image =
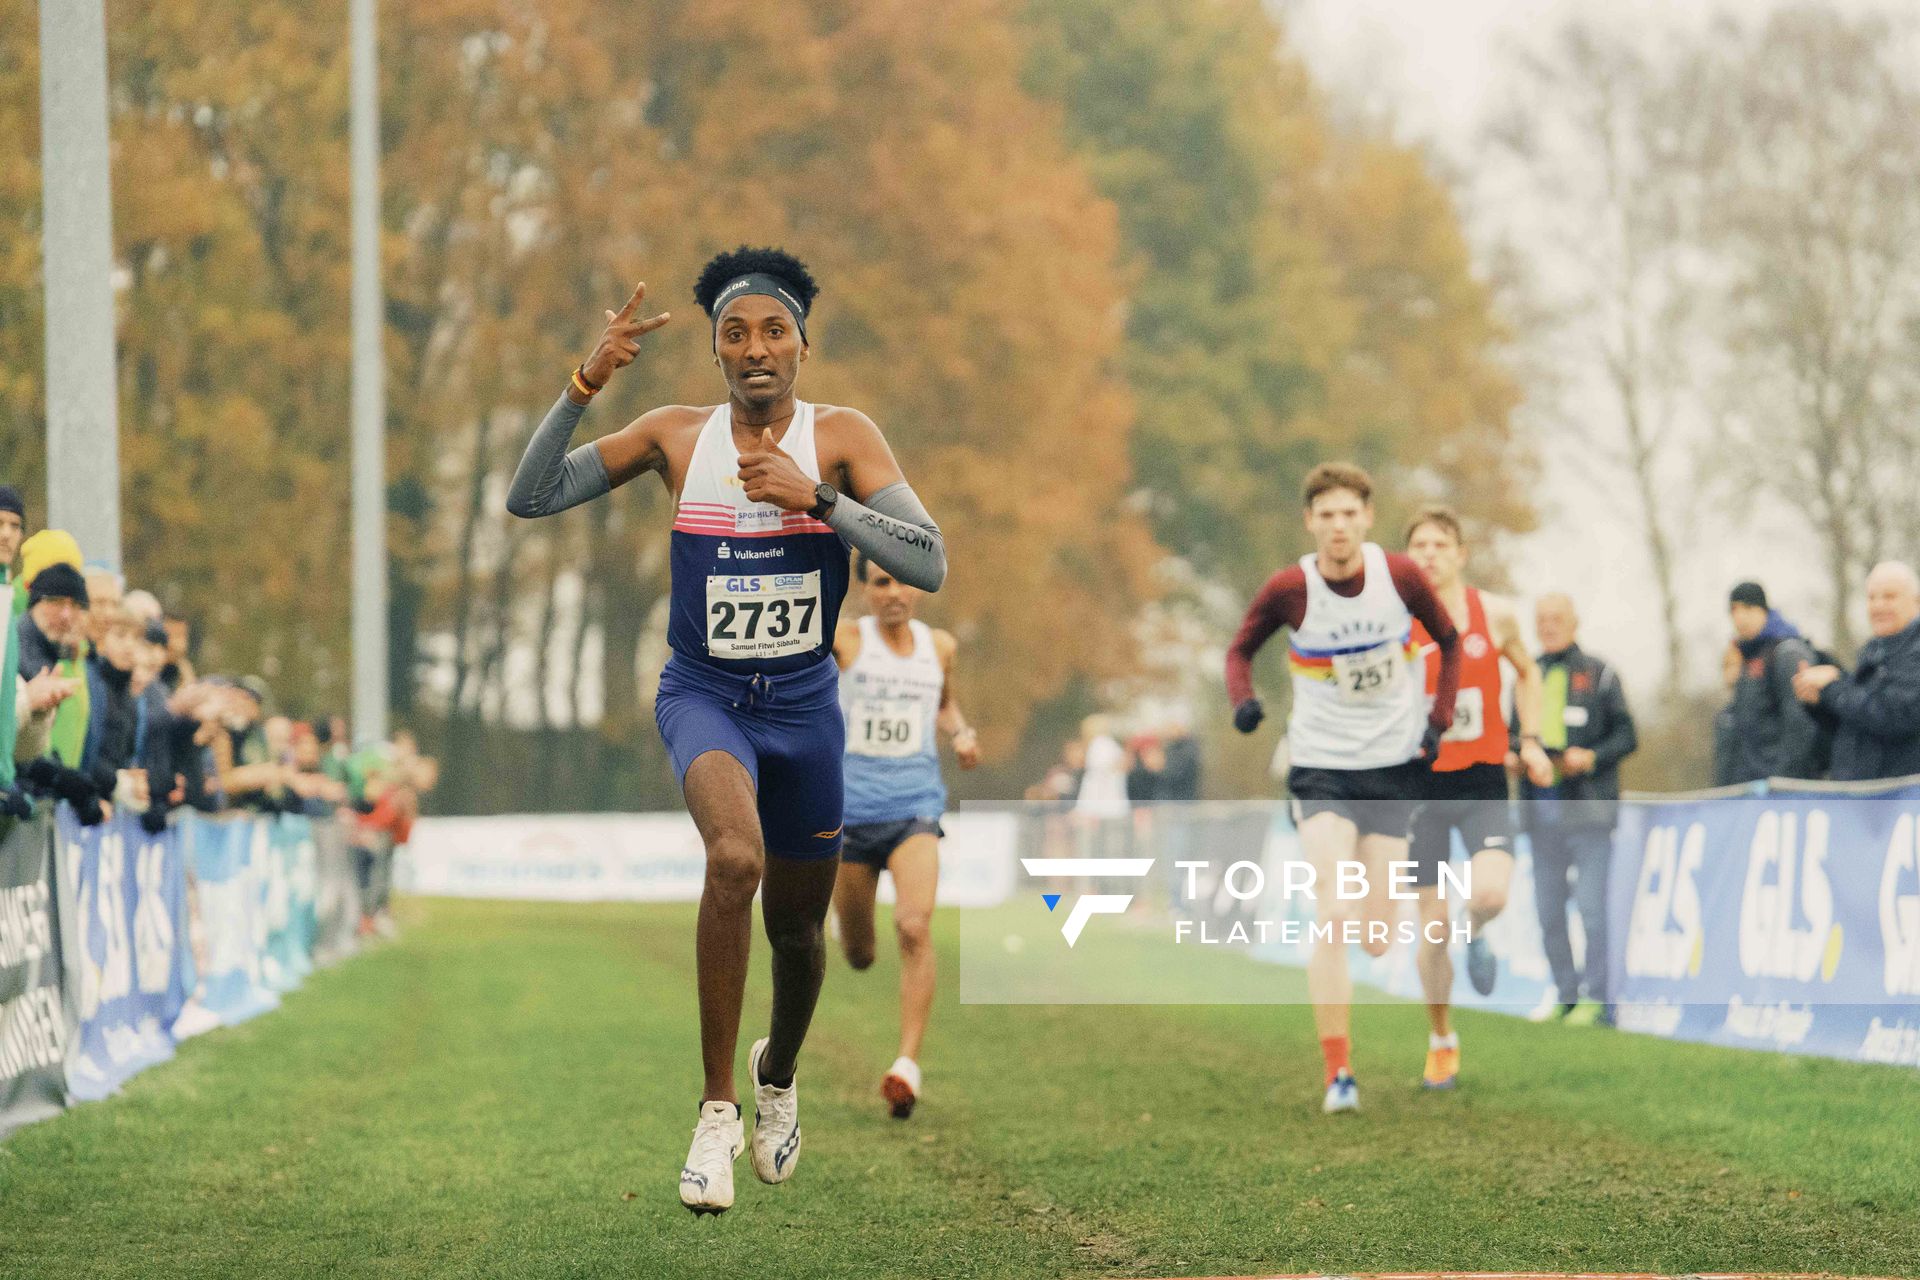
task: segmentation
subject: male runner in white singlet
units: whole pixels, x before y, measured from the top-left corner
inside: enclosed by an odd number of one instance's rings
[[[1408,525],[1407,547],[1461,634],[1461,671],[1452,724],[1443,736],[1424,800],[1413,816],[1410,848],[1423,926],[1448,923],[1452,905],[1439,893],[1439,868],[1449,860],[1453,835],[1458,831],[1470,862],[1468,974],[1477,992],[1490,995],[1497,977],[1497,961],[1482,931],[1506,906],[1513,864],[1513,837],[1506,763],[1510,752],[1507,718],[1502,713],[1503,657],[1517,674],[1514,701],[1520,734],[1518,759],[1538,786],[1552,784],[1552,766],[1539,737],[1541,678],[1511,603],[1464,584],[1465,543],[1459,518],[1449,507],[1433,506],[1422,509]],[[1449,1020],[1454,967],[1445,934],[1424,926],[1417,962],[1431,1024],[1422,1086],[1428,1089],[1453,1089],[1459,1070],[1459,1042]],[[1413,634],[1425,653],[1427,689],[1438,687],[1439,658],[1418,620]]]
[[[856,557],[856,575],[863,583],[867,615],[840,623],[832,652],[840,670],[840,700],[847,727],[845,767],[845,835],[834,900],[842,946],[853,969],[865,970],[875,961],[875,904],[881,871],[890,872],[895,888],[894,924],[901,955],[901,1021],[898,1057],[882,1078],[881,1091],[896,1119],[910,1116],[923,1087],[918,1059],[935,991],[935,960],[929,936],[937,883],[940,818],[946,803],[935,730],[950,733],[962,768],[978,764],[977,737],[957,706],[951,679],[958,643],[949,632],[930,628],[912,616],[923,593],[863,557]]]
[[[1314,872],[1318,926],[1333,929],[1332,941],[1317,937],[1308,964],[1309,990],[1326,1068],[1325,1112],[1356,1110],[1359,1098],[1350,1062],[1351,981],[1346,940],[1354,933],[1370,955],[1384,955],[1389,941],[1387,863],[1405,860],[1409,819],[1453,712],[1459,669],[1459,640],[1451,620],[1414,563],[1364,540],[1373,520],[1370,478],[1356,465],[1333,463],[1316,467],[1304,482],[1305,523],[1317,550],[1271,578],[1253,601],[1227,655],[1226,684],[1239,731],[1251,734],[1265,716],[1251,679],[1252,657],[1277,629],[1288,626],[1293,699],[1288,728],[1291,767],[1288,782],[1303,851]],[[1425,625],[1442,655],[1437,688],[1429,712],[1410,626],[1416,618]],[[1357,860],[1364,868],[1368,891],[1358,920],[1354,901],[1335,896],[1340,864]]]
[[[720,406],[657,408],[612,434],[568,452],[569,438],[590,400],[669,316],[636,319],[643,283],[618,313],[608,311],[606,330],[531,440],[508,493],[508,509],[522,517],[547,515],[584,502],[651,470],[659,475],[677,504],[671,539],[669,659],[661,676],[655,715],[705,847],[706,869],[697,925],[697,976],[705,1085],[690,1151],[679,1178],[680,1201],[696,1213],[718,1213],[734,1202],[733,1163],[745,1145],[734,1068],[756,890],[772,954],[773,1004],[770,1034],[753,1045],[747,1061],[756,1103],[751,1167],[768,1184],[790,1177],[801,1147],[794,1071],[825,973],[824,930],[841,843],[843,726],[830,650],[848,578],[848,545],[922,590],[937,590],[945,575],[944,544],[873,422],[857,410],[801,402],[794,393],[817,287],[804,265],[783,251],[740,249],[709,261],[694,289],[711,322],[714,357],[729,392]]]

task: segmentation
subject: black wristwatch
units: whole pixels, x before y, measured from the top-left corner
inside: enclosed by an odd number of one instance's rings
[[[825,482],[820,482],[815,489],[816,503],[809,513],[812,518],[824,521],[831,509],[837,502],[840,495],[833,486]]]

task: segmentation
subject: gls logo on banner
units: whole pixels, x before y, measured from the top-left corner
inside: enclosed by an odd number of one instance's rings
[[[1021,862],[1028,874],[1036,878],[1065,877],[1080,879],[1116,878],[1120,877],[1143,878],[1149,873],[1154,860],[1150,858],[1022,858]],[[1132,902],[1133,894],[1086,894],[1077,898],[1061,929],[1069,947],[1073,947],[1089,919],[1096,914],[1121,914]],[[1046,894],[1042,896],[1050,911],[1055,910],[1062,894]]]
[[[1842,928],[1835,922],[1832,888],[1825,869],[1829,840],[1829,816],[1824,810],[1814,809],[1805,814],[1805,832],[1799,831],[1798,814],[1769,810],[1761,815],[1753,836],[1742,897],[1738,954],[1742,971],[1749,977],[1791,978],[1806,983],[1818,975],[1829,982],[1836,973],[1844,941]]]
[[[1887,996],[1894,997],[1920,995],[1920,825],[1912,814],[1902,814],[1895,824],[1880,879],[1878,902],[1884,954],[1884,977]]]
[[[1693,822],[1682,839],[1676,826],[1657,826],[1649,831],[1631,913],[1624,964],[1631,976],[1676,980],[1699,974],[1704,947],[1702,912],[1696,879],[1705,851],[1706,833],[1704,825]]]

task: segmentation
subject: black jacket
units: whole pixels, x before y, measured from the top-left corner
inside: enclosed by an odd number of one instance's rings
[[[216,812],[221,806],[216,777],[209,786],[207,750],[193,740],[200,725],[190,718],[170,715],[163,723],[165,735],[166,768],[169,774],[178,777],[184,789],[182,804],[206,812]]]
[[[111,796],[119,770],[133,767],[138,719],[138,707],[130,686],[132,673],[113,667],[99,652],[88,657],[88,676],[91,699],[89,726],[81,767],[105,796]]]
[[[1821,775],[1820,727],[1808,706],[1794,695],[1792,681],[1801,664],[1818,665],[1822,660],[1813,647],[1784,624],[1776,627],[1770,618],[1768,629],[1752,640],[1739,642],[1744,667],[1735,685],[1720,750],[1716,752],[1714,782],[1716,786],[1745,783],[1771,777],[1810,779]]]
[[[1831,776],[1836,782],[1894,778],[1920,774],[1920,619],[1895,634],[1870,640],[1861,650],[1854,673],[1836,680],[1821,692],[1817,712],[1834,727]]]
[[[16,622],[18,641],[18,673],[22,678],[31,679],[58,662],[62,655],[61,647],[45,635],[34,621],[30,613],[22,613]]]
[[[1136,762],[1126,776],[1126,790],[1129,803],[1136,805],[1151,804],[1163,798],[1160,791],[1161,772],[1148,768],[1145,764]]]
[[[1165,747],[1165,763],[1159,782],[1160,799],[1168,801],[1191,802],[1199,800],[1201,765],[1198,745],[1192,736],[1183,734],[1168,741]]]
[[[1637,735],[1619,677],[1605,662],[1574,645],[1559,654],[1541,654],[1538,659],[1544,675],[1554,665],[1566,665],[1568,676],[1566,746],[1592,750],[1596,759],[1591,773],[1563,779],[1552,788],[1536,788],[1521,776],[1522,816],[1533,826],[1543,821],[1565,825],[1612,825],[1619,793],[1618,765],[1637,749]],[[1550,755],[1559,763],[1560,752],[1550,751]]]
[[[135,766],[147,771],[152,805],[161,809],[163,813],[170,807],[166,798],[173,788],[176,771],[173,760],[173,717],[168,708],[167,689],[156,679],[146,687],[136,700],[138,730],[135,751]]]

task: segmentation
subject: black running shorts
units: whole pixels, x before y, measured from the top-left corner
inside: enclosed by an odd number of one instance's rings
[[[1352,821],[1361,835],[1407,836],[1412,810],[1423,798],[1428,770],[1423,761],[1415,760],[1395,766],[1355,770],[1299,767],[1290,770],[1288,780],[1296,826],[1319,813],[1334,812]]]
[[[928,833],[940,838],[944,833],[937,819],[923,817],[896,821],[847,826],[840,855],[842,863],[858,863],[873,867],[876,871],[885,869],[893,853],[912,836]]]
[[[1416,864],[1415,885],[1424,887],[1438,884],[1440,866],[1450,858],[1452,833],[1458,831],[1469,858],[1483,851],[1513,852],[1513,834],[1507,773],[1503,765],[1485,763],[1428,775],[1426,797],[1413,814],[1410,859]]]

